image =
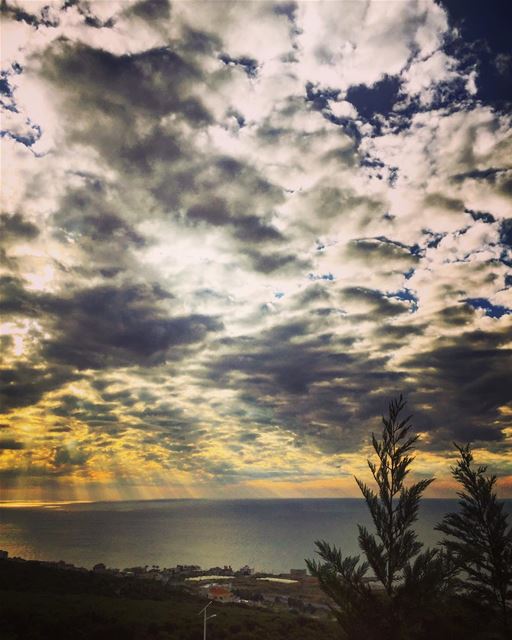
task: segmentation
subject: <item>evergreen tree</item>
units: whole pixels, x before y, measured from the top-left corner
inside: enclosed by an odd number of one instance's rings
[[[419,436],[411,435],[410,417],[400,418],[406,403],[401,396],[390,403],[388,417],[383,417],[383,429],[381,441],[372,434],[372,442],[377,458],[376,462],[369,460],[368,465],[377,486],[376,491],[360,480],[356,480],[369,508],[376,533],[370,533],[365,526],[358,525],[358,543],[366,559],[363,563],[358,556],[344,558],[340,550],[324,541],[316,541],[317,552],[323,562],[306,560],[310,573],[318,578],[321,588],[335,603],[333,610],[347,637],[357,639],[361,638],[397,639],[431,637],[424,623],[432,615],[436,599],[447,584],[444,557],[436,550],[420,551],[422,546],[412,527],[417,518],[420,498],[433,479],[425,479],[409,486],[404,485],[412,460],[411,451]],[[372,587],[366,576],[370,568],[381,588]]]
[[[487,466],[472,467],[473,457],[469,444],[464,447],[456,446],[460,456],[452,472],[453,477],[462,485],[463,490],[458,492],[460,512],[447,514],[436,528],[446,535],[441,544],[453,558],[462,575],[459,585],[463,591],[476,598],[479,603],[484,602],[497,611],[504,639],[510,637],[510,610],[512,594],[512,527],[508,526],[503,502],[498,501],[495,489],[496,475],[486,475]]]

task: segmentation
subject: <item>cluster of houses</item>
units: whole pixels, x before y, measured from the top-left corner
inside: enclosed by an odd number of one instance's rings
[[[232,583],[227,583],[219,584],[216,582],[204,582],[199,585],[199,590],[210,600],[214,600],[220,602],[240,602],[248,604],[256,604],[264,605],[268,599],[264,594],[259,593],[259,597],[257,601],[248,601],[238,596],[233,590]],[[259,580],[266,580],[278,583],[295,584],[303,581],[312,580],[316,582],[316,578],[310,578],[305,569],[291,569],[287,575],[290,579],[281,578],[273,576],[256,578]],[[254,569],[246,565],[236,572],[232,572],[231,567],[224,567],[223,571],[218,568],[213,568],[209,571],[213,578],[220,578],[224,576],[229,572],[229,578],[237,578],[250,576],[254,575]],[[272,602],[278,604],[285,603],[280,601],[271,595]],[[204,573],[201,577],[207,580],[208,573]]]
[[[238,589],[233,586],[237,579],[255,576],[255,569],[246,565],[235,571],[231,565],[217,566],[207,569],[203,569],[197,565],[180,565],[170,568],[161,568],[157,565],[149,566],[136,566],[121,570],[108,568],[102,563],[98,563],[93,568],[94,573],[108,573],[112,575],[127,576],[147,580],[156,580],[166,584],[175,584],[186,585],[190,590],[201,593],[205,598],[222,603],[242,603],[261,606],[267,606],[271,604],[281,604],[293,606],[293,597],[275,597],[275,595],[266,595],[258,590],[259,599],[247,600],[240,596]],[[306,569],[291,569],[286,578],[273,576],[256,578],[260,580],[266,580],[278,583],[290,583],[305,582],[316,579],[308,576]]]
[[[198,579],[211,577],[228,577],[232,578],[239,577],[250,576],[254,574],[254,568],[245,565],[235,572],[230,565],[218,566],[204,570],[198,565],[182,565],[180,564],[170,568],[161,568],[157,565],[147,566],[138,566],[126,568],[122,570],[109,568],[103,563],[97,563],[92,570],[95,573],[99,573],[155,580],[165,583],[180,581],[181,582],[187,579]]]
[[[286,586],[299,583],[306,584],[317,579],[308,575],[306,569],[291,569],[289,573],[276,576],[265,574],[256,574],[254,569],[246,564],[236,571],[229,565],[212,567],[206,570],[197,565],[179,565],[169,568],[161,568],[157,565],[136,566],[123,569],[109,568],[103,563],[96,563],[91,572],[98,574],[106,574],[119,577],[129,577],[145,580],[155,580],[167,584],[184,586],[193,592],[200,593],[209,600],[221,603],[242,603],[255,606],[285,606],[315,615],[321,614],[324,608],[328,614],[327,606],[317,603],[313,606],[288,593]],[[89,572],[86,568],[76,566],[62,561],[39,561],[41,564],[62,570]],[[278,593],[262,586],[273,582],[284,588]],[[0,549],[0,560],[9,560],[9,552]],[[253,594],[248,585],[261,585]],[[253,576],[256,580],[248,582],[242,579]],[[25,562],[26,560],[15,557],[13,561]]]

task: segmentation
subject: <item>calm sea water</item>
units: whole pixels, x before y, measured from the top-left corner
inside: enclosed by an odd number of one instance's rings
[[[325,539],[340,546],[346,554],[357,553],[357,522],[371,526],[365,502],[359,499],[298,499],[292,500],[243,500],[235,501],[177,500],[79,504],[62,506],[58,508],[0,508],[0,548],[27,559],[62,560],[89,568],[99,561],[111,567],[123,568],[138,565],[174,566],[178,564],[197,564],[204,568],[229,564],[235,569],[247,564],[261,571],[284,572],[292,568],[304,568],[304,557],[314,557],[314,539]],[[446,512],[458,509],[456,500],[423,500],[416,529],[421,541],[428,545],[434,545],[439,538],[433,528]],[[506,510],[511,511],[512,501],[508,500]]]

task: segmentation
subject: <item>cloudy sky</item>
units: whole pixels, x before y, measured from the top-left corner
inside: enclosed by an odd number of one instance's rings
[[[454,495],[449,474],[454,442],[473,442],[478,458],[500,475],[503,495],[512,495],[512,252],[512,167],[510,11],[504,2],[486,3],[451,0],[258,2],[139,0],[10,0],[2,3],[2,211],[0,221],[1,297],[0,500],[78,500],[180,497],[357,496],[353,473],[364,476],[370,432],[377,431],[388,400],[403,391],[422,439],[414,467],[417,476],[436,475],[429,495]]]

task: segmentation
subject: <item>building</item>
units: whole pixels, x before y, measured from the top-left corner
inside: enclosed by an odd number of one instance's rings
[[[240,575],[245,576],[249,576],[254,574],[254,568],[249,567],[248,565],[245,565],[239,569],[237,573]]]
[[[95,565],[94,566],[92,570],[95,573],[107,573],[107,569],[104,563],[99,563]]]
[[[208,593],[208,599],[223,602],[232,602],[236,601],[236,597],[234,595],[231,591],[231,589],[226,586],[213,584],[209,586]]]
[[[175,574],[190,574],[197,573],[201,571],[201,567],[198,565],[177,565],[175,568]]]
[[[160,569],[155,568],[151,568],[145,575],[146,578],[149,579],[157,581],[166,582],[168,579]]]
[[[204,572],[206,576],[207,575],[228,576],[232,576],[234,572],[230,565],[225,565],[222,567],[218,566],[209,568],[208,570]]]
[[[0,550],[0,558],[1,560],[5,560],[8,559],[9,553],[8,555],[8,551],[2,550]]]

